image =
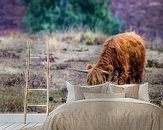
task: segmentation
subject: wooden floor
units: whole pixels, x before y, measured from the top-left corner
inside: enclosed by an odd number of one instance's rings
[[[31,123],[23,124],[25,123],[20,123],[14,122],[16,123],[0,123],[0,130],[18,130],[30,127],[42,126],[44,124],[42,123]]]
[[[47,116],[45,115],[47,114],[27,114],[27,122],[28,123],[24,124],[24,114],[14,114],[16,113],[10,114],[6,114],[6,113],[4,114],[0,114],[0,130],[19,130],[24,128],[33,127],[44,125],[43,124]]]

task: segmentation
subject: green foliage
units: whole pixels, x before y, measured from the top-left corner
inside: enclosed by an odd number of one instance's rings
[[[151,59],[153,60],[147,60],[147,66],[146,67],[160,68],[163,68],[163,63],[159,63],[158,61]]]
[[[27,26],[29,31],[32,32],[38,32],[43,30],[46,31],[50,31],[50,32],[58,30],[63,30],[67,29],[71,27],[75,28],[84,27],[89,28],[93,31],[95,32],[97,31],[101,31],[107,34],[117,34],[121,26],[121,22],[111,14],[111,11],[107,8],[109,8],[110,0],[23,0],[25,4],[26,8],[26,14],[23,20],[23,21]]]

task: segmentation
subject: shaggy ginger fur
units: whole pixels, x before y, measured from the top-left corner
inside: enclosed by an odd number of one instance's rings
[[[136,83],[140,83],[143,81],[144,73],[145,56],[146,52],[145,47],[145,42],[142,37],[137,34],[134,32],[126,32],[128,33],[124,33],[112,36],[107,39],[104,44],[99,58],[94,68],[91,64],[89,64],[85,67],[89,70],[87,78],[87,83],[90,85],[94,85],[104,83],[107,81],[115,81],[115,77],[117,78],[116,81],[119,84]],[[103,75],[102,70],[109,72],[109,74],[104,74]]]

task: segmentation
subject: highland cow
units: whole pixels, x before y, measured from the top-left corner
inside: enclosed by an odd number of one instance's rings
[[[117,82],[118,84],[122,84],[139,83],[143,82],[144,73],[145,55],[146,55],[145,42],[142,37],[137,34],[134,32],[127,32],[125,33],[124,33],[112,36],[107,39],[104,44],[99,58],[95,66],[94,66],[90,64],[86,65],[87,70],[81,72],[88,72],[87,78],[87,82],[89,85],[93,85],[100,84],[107,82]]]

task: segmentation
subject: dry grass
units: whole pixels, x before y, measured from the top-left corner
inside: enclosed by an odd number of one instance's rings
[[[147,42],[148,44],[148,48],[154,50],[156,50],[160,52],[163,52],[163,40],[159,38],[154,39],[153,41],[149,41]]]
[[[89,30],[78,30],[70,29],[63,32],[54,32],[50,34],[48,33],[41,33],[33,35],[25,33],[15,32],[9,33],[9,34],[4,36],[0,36],[0,50],[17,50],[26,48],[26,44],[27,40],[30,40],[34,43],[33,44],[37,43],[42,44],[49,42],[50,43],[50,47],[52,50],[57,49],[58,49],[63,46],[64,46],[64,43],[67,43],[75,45],[81,44],[94,45],[103,44],[106,39],[109,36],[107,36],[100,32],[94,33]],[[162,53],[163,49],[163,40],[159,38],[157,38],[152,41],[147,41],[147,45],[149,49],[161,51]]]
[[[45,43],[49,42],[50,48],[50,50],[54,50],[55,51],[65,47],[65,44],[73,45],[79,46],[80,44],[95,45],[103,44],[107,37],[107,36],[99,32],[100,33],[94,33],[88,30],[82,30],[82,31],[70,29],[63,32],[54,32],[50,34],[48,33],[41,33],[33,35],[25,33],[14,32],[4,36],[0,36],[0,50],[21,52],[22,50],[26,51],[27,47],[27,41],[32,41],[31,47],[36,49],[36,54],[37,52],[37,46],[38,46],[42,45],[42,49],[38,48],[40,50],[45,50],[46,46],[47,47]],[[37,45],[38,44],[40,45]]]
[[[4,63],[0,64],[0,74],[10,74],[8,73],[13,74],[17,74],[21,72],[20,69],[16,68],[14,68],[10,65],[11,66],[6,66],[6,64],[2,64]]]
[[[57,50],[61,48],[64,48],[65,44],[67,44],[79,46],[79,44],[96,45],[103,44],[107,37],[107,36],[99,32],[100,33],[94,33],[88,30],[86,31],[79,31],[81,32],[71,29],[63,32],[56,32],[49,34],[45,33],[43,34],[39,34],[38,37],[42,37],[43,40],[44,38],[44,43],[45,43],[49,42],[50,44],[50,49],[53,50]]]
[[[1,105],[0,110],[2,112],[13,112],[17,111],[15,112],[19,111],[22,112],[23,110],[23,92],[20,88],[19,90],[16,88],[6,88],[2,87],[4,88],[0,88],[0,107]]]
[[[23,88],[11,87],[9,88],[5,87],[5,88],[0,87],[0,112],[23,112],[24,110],[24,106],[23,102],[24,96],[24,90]],[[63,92],[60,90],[51,90],[50,93],[50,98],[49,108],[51,112],[54,108],[55,108],[62,103],[63,96]],[[45,104],[46,102],[46,93],[40,92],[36,92],[34,93],[29,93],[28,100],[29,103],[40,104]],[[45,108],[43,108],[29,107],[28,110],[30,112],[38,112],[40,113],[45,112]]]
[[[18,50],[24,48],[25,48],[26,44],[25,44],[27,40],[28,38],[29,40],[29,35],[24,33],[25,34],[14,32],[16,33],[12,33],[8,35],[4,36],[0,36],[0,50]]]

